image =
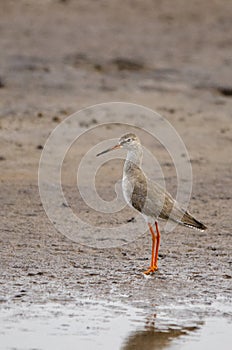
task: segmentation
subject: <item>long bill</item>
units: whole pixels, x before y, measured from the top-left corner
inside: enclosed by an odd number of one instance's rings
[[[96,155],[97,156],[99,156],[108,152],[118,149],[122,147],[120,144],[118,144],[101,152]]]

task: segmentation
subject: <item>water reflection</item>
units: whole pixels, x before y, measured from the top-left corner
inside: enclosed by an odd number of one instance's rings
[[[216,317],[215,310],[224,310],[220,303],[215,308],[210,304],[211,314],[213,310],[214,316],[206,316],[206,309],[204,305],[197,310],[197,306],[181,307],[173,306],[156,307],[157,314],[147,315],[147,308],[138,308],[119,302],[113,302],[76,298],[76,302],[66,303],[22,304],[7,304],[1,307],[0,320],[0,337],[1,349],[14,349],[18,350],[38,348],[42,350],[51,349],[62,350],[66,348],[72,350],[77,349],[100,350],[108,349],[115,350],[135,350],[178,349],[189,350],[195,349],[202,350],[209,349],[214,350],[217,343],[217,350],[223,341],[224,350],[227,343],[230,350],[231,324],[227,319],[229,315],[229,306],[225,307],[224,317]]]
[[[155,327],[156,313],[147,319],[146,325],[143,330],[135,331],[129,334],[124,343],[121,350],[134,350],[138,349],[149,350],[154,350],[159,349],[159,350],[168,348],[171,343],[174,339],[184,335],[187,335],[196,330],[200,327],[188,327],[179,329],[177,328],[169,328],[160,330]]]

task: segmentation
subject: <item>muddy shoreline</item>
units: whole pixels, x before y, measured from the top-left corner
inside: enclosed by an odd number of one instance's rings
[[[231,249],[232,162],[231,155],[232,138],[231,109],[231,26],[232,8],[231,3],[206,1],[200,6],[195,2],[188,4],[180,0],[173,9],[172,1],[143,3],[138,0],[132,7],[130,2],[106,1],[52,1],[44,0],[37,4],[25,0],[18,3],[0,1],[2,15],[0,44],[1,48],[0,95],[0,181],[1,191],[0,256],[0,300],[3,313],[16,310],[20,321],[20,307],[25,319],[30,318],[25,308],[53,303],[65,315],[65,307],[78,307],[78,297],[88,308],[88,301],[121,303],[144,311],[146,315],[157,313],[156,322],[158,331],[163,309],[176,325],[182,327],[181,318],[194,321],[192,326],[197,327],[197,322],[213,316],[227,320],[231,319]],[[149,265],[151,242],[149,232],[137,236],[137,222],[130,222],[130,243],[116,248],[96,249],[71,241],[56,230],[45,214],[39,195],[38,184],[38,165],[45,143],[52,130],[73,113],[91,105],[113,101],[133,102],[155,110],[168,120],[177,131],[185,144],[190,156],[193,172],[193,187],[189,210],[209,227],[203,234],[177,226],[174,232],[162,234],[160,253],[159,272],[146,279],[142,273]],[[102,222],[110,227],[130,221],[134,214],[127,209],[114,216],[99,217],[94,211],[88,209],[76,192],[76,164],[90,148],[107,137],[119,137],[123,131],[110,129],[88,134],[88,129],[101,123],[101,117],[91,116],[79,121],[78,129],[87,134],[70,151],[64,163],[63,186],[67,201],[82,218],[95,224]],[[121,178],[122,160],[116,160],[106,164],[97,177],[98,192],[107,200],[114,198],[114,185]],[[176,173],[170,157],[148,137],[143,141],[160,164],[165,177],[168,190],[174,195],[176,190]],[[14,315],[8,314],[3,322],[10,325]],[[133,241],[133,231],[137,237]]]

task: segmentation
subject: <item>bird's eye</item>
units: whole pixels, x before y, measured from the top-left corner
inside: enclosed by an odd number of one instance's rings
[[[128,137],[127,142],[131,142],[131,138],[129,138]]]

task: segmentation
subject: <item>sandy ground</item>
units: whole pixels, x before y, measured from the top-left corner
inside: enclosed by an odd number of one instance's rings
[[[227,301],[231,294],[231,255],[232,159],[231,155],[232,139],[232,68],[232,33],[231,29],[232,5],[227,1],[194,1],[190,3],[180,0],[176,1],[174,7],[172,1],[72,1],[0,1],[1,11],[0,35],[1,57],[0,84],[0,119],[1,243],[1,301],[3,306],[7,303],[41,303],[53,301],[70,302],[76,292],[97,298],[120,300],[126,295],[126,303],[145,305],[167,305],[178,302],[211,304],[218,296]],[[37,183],[38,164],[44,143],[53,129],[71,113],[94,104],[112,101],[125,101],[144,105],[162,114],[176,129],[182,138],[189,152],[193,169],[193,191],[189,210],[208,226],[207,232],[200,233],[179,227],[174,232],[163,235],[160,252],[160,270],[151,278],[145,280],[141,272],[149,265],[151,237],[148,232],[130,244],[112,249],[96,249],[76,244],[56,231],[44,212],[39,195]],[[63,182],[67,199],[90,221],[92,213],[78,198],[74,190],[73,168],[71,176],[68,171]],[[121,177],[122,163],[118,161],[108,164],[103,176],[105,197],[113,194],[112,186]],[[168,189],[174,193],[176,179],[174,166],[162,158],[163,149],[153,147],[152,151],[159,161],[166,177]],[[98,134],[91,140],[81,140],[77,152],[80,158],[94,144],[106,138],[106,134]],[[119,223],[131,218],[132,212],[124,211],[117,219]],[[78,126],[84,131],[90,127],[83,122]],[[109,226],[115,224],[115,218],[111,216],[108,221]],[[72,166],[72,157],[67,165]],[[153,145],[148,139],[147,146]],[[111,170],[111,179],[107,175]]]

